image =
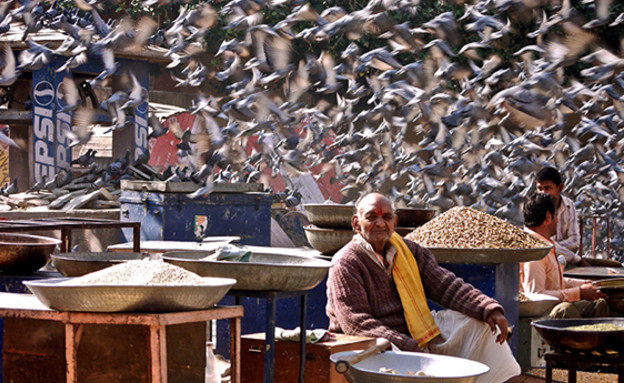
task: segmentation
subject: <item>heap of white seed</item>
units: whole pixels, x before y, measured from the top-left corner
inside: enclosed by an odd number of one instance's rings
[[[150,286],[159,285],[193,285],[206,284],[205,280],[196,274],[185,269],[159,260],[153,260],[146,259],[142,260],[133,260],[115,265],[68,281],[63,283],[74,285],[146,285]]]

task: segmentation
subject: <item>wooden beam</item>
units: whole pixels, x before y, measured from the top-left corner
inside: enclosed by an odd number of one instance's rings
[[[25,125],[31,125],[33,119],[32,115],[32,111],[24,111],[9,109],[0,109],[0,123],[5,124],[12,125],[16,124]]]

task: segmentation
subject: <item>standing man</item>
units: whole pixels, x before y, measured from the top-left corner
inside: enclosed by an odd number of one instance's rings
[[[329,330],[346,334],[386,338],[397,348],[406,351],[430,352],[461,357],[482,362],[490,367],[490,372],[480,377],[477,382],[503,383],[521,372],[506,341],[508,330],[503,308],[497,301],[485,295],[447,270],[438,265],[432,253],[414,242],[404,239],[394,232],[397,220],[392,203],[381,194],[371,193],[360,198],[356,204],[356,212],[352,218],[352,225],[357,234],[333,258],[327,284],[328,301],[326,309],[330,322]],[[451,309],[437,312],[428,309],[427,298]]]
[[[568,318],[609,317],[609,308],[605,299],[606,295],[602,292],[590,281],[563,277],[563,266],[558,262],[553,248],[545,257],[540,260],[521,263],[520,271],[521,292],[546,294],[556,297],[562,302],[553,308],[550,314],[551,319]],[[557,230],[558,224],[554,198],[548,194],[542,193],[533,193],[527,197],[523,207],[525,230],[545,242],[553,243],[551,238]]]
[[[554,199],[558,224],[555,233],[552,238],[554,245],[557,258],[564,256],[566,264],[582,266],[589,266],[588,262],[578,255],[580,240],[577,212],[573,201],[561,194],[564,187],[561,176],[557,169],[550,167],[545,167],[538,172],[536,177],[537,189],[540,193],[545,193],[551,195]]]

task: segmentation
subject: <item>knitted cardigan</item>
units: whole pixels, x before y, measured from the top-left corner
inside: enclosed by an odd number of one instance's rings
[[[409,351],[421,351],[416,341],[410,336],[405,319],[401,301],[393,279],[362,250],[355,242],[351,241],[334,256],[327,281],[327,301],[326,311],[330,321],[330,331],[354,335],[381,337],[389,340],[402,350]],[[454,274],[440,266],[431,252],[412,241],[404,239],[416,259],[427,298],[444,307],[460,312],[477,319],[484,321],[494,309],[504,311],[500,304]]]

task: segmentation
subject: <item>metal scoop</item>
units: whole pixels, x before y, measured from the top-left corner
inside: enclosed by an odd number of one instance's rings
[[[369,357],[379,353],[385,350],[391,346],[391,343],[387,340],[382,338],[378,338],[375,345],[367,349],[362,352],[358,353],[336,362],[335,367],[336,371],[342,374],[346,373],[349,370],[350,366],[355,364]]]

